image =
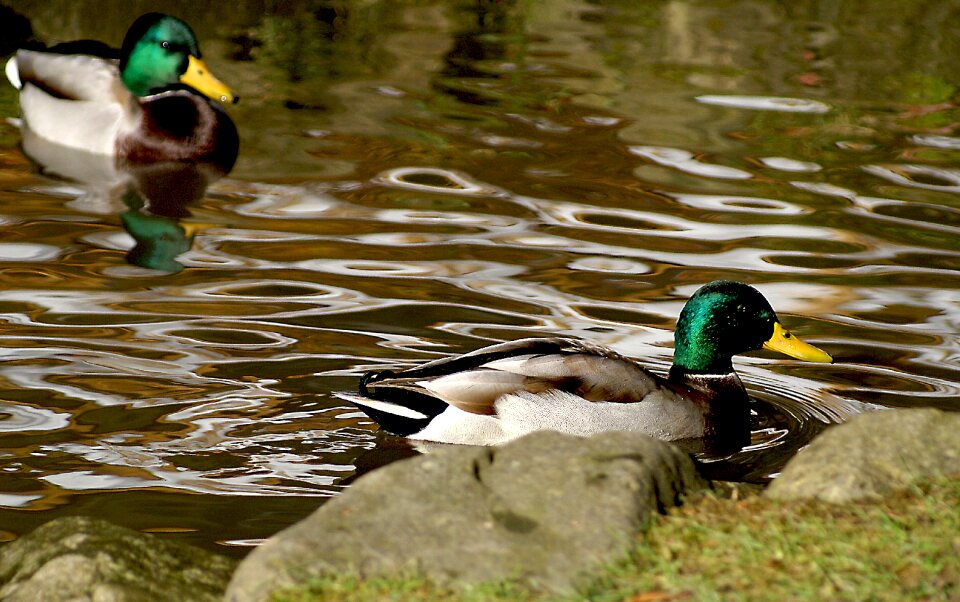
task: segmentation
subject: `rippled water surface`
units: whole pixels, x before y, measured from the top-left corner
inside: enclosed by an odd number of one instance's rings
[[[707,458],[722,477],[763,481],[825,426],[873,409],[926,406],[960,410],[960,112],[955,105],[960,4],[945,1],[871,10],[858,3],[686,2],[556,2],[162,3],[195,26],[208,63],[244,100],[230,109],[243,141],[238,165],[228,177],[211,183],[199,172],[173,169],[120,175],[94,160],[59,176],[25,158],[18,128],[0,123],[0,536],[9,540],[59,515],[88,514],[236,554],[312,511],[364,471],[415,452],[329,393],[353,387],[365,369],[402,366],[503,340],[560,332],[610,345],[664,373],[672,355],[672,328],[683,302],[700,284],[728,277],[757,285],[793,331],[835,355],[836,365],[807,364],[757,352],[736,362],[755,400],[754,445],[730,458]],[[118,45],[129,22],[156,3],[7,2],[31,20],[36,37],[52,42],[92,36]],[[18,115],[14,90],[1,88],[0,115]]]

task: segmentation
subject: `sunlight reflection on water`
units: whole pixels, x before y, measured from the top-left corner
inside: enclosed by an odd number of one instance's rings
[[[825,103],[808,99],[761,96],[722,95],[703,95],[696,97],[697,101],[706,104],[745,109],[803,113],[825,113],[830,111],[830,106]]]

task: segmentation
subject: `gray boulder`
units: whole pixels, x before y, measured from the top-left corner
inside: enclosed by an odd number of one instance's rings
[[[365,576],[416,572],[441,584],[463,584],[512,578],[536,587],[557,591],[567,589],[594,568],[623,556],[651,513],[676,504],[685,491],[705,486],[689,457],[673,446],[636,433],[607,433],[586,439],[552,432],[537,432],[498,448],[451,447],[431,454],[394,463],[364,476],[305,520],[269,539],[242,562],[228,589],[226,599],[231,602],[263,601],[276,591],[324,574],[350,572]]]
[[[45,524],[20,539],[0,548],[0,600],[7,602],[95,602],[199,602],[220,600],[237,561],[192,547],[123,528],[101,520],[81,517],[60,518]]]
[[[919,479],[943,476],[960,476],[960,414],[926,408],[889,410],[859,415],[844,424],[832,427],[819,436],[789,462],[780,476],[771,483],[765,493],[768,497],[781,500],[814,499],[837,503],[864,500],[874,500],[893,490],[902,488]]]

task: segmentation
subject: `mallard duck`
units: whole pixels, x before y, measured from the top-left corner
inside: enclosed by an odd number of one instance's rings
[[[223,110],[209,99],[235,103],[237,98],[227,87],[213,76],[201,59],[198,44],[190,27],[179,19],[159,13],[149,13],[138,18],[129,29],[118,52],[99,42],[71,42],[42,51],[21,49],[6,65],[7,78],[20,90],[20,102],[24,128],[33,135],[66,147],[136,163],[163,161],[205,162],[216,165],[225,173],[231,169],[236,159],[239,143],[236,127]]]
[[[646,370],[636,361],[603,347],[572,338],[531,338],[489,346],[463,355],[445,358],[397,372],[388,370],[366,373],[359,382],[359,392],[337,392],[338,396],[355,404],[386,431],[415,440],[493,446],[536,430],[553,430],[582,435],[611,430],[638,431],[663,440],[711,440],[723,446],[738,448],[750,442],[748,395],[732,364],[733,355],[763,348],[812,362],[833,362],[829,354],[800,340],[785,329],[765,297],[757,289],[736,281],[715,281],[700,288],[686,303],[676,324],[674,361],[668,377],[663,378]]]

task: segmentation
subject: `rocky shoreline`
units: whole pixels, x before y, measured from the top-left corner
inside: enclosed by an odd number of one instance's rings
[[[638,434],[608,433],[585,439],[542,431],[497,448],[452,448],[390,464],[361,477],[351,487],[304,520],[275,535],[240,562],[96,520],[78,517],[55,520],[0,549],[0,599],[13,602],[43,600],[185,600],[247,602],[270,600],[277,592],[326,576],[347,573],[368,577],[415,573],[449,588],[507,579],[536,591],[572,593],[599,569],[622,558],[655,515],[712,485],[701,477],[693,460],[674,446]],[[960,477],[960,414],[928,409],[870,412],[827,430],[799,453],[761,495],[775,501],[818,500],[839,504],[855,504],[874,500],[923,479]]]

